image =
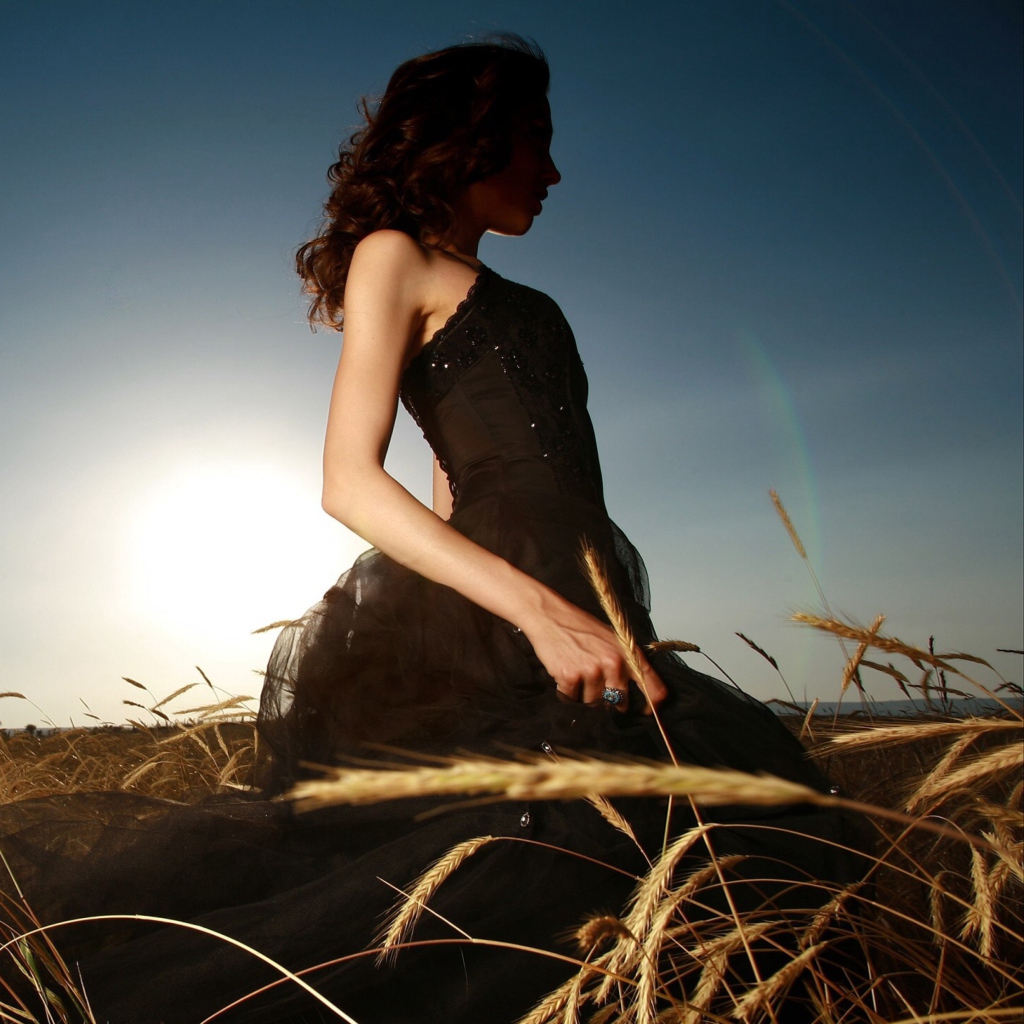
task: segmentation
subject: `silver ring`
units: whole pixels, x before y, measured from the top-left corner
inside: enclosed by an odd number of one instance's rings
[[[605,687],[602,693],[602,700],[609,705],[616,706],[624,701],[626,694],[625,690],[609,687]]]

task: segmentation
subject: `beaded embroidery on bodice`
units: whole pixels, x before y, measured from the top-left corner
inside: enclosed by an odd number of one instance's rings
[[[470,467],[491,460],[537,463],[536,480],[548,475],[560,493],[585,498],[603,507],[602,481],[592,425],[586,408],[588,384],[572,331],[556,303],[543,293],[506,280],[484,266],[474,285],[452,316],[410,363],[402,376],[401,397],[446,472],[456,503],[461,496],[463,477]]]

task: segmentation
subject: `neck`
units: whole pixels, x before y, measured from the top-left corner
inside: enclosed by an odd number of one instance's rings
[[[477,259],[479,241],[487,229],[474,214],[469,196],[465,193],[452,205],[455,218],[454,230],[444,248],[461,256]]]
[[[454,238],[449,240],[446,244],[442,245],[434,238],[427,238],[421,239],[422,243],[431,248],[447,252],[461,258],[478,260],[478,254],[479,235],[471,238],[466,238],[458,235]]]

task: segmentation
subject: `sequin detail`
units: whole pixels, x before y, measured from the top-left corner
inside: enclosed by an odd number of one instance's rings
[[[571,479],[578,488],[589,490],[590,475],[593,471],[573,409],[572,392],[573,377],[582,382],[584,402],[586,391],[585,377],[572,332],[557,306],[551,303],[557,317],[523,317],[523,311],[514,307],[514,293],[509,298],[511,322],[518,322],[516,343],[500,350],[503,370],[515,389],[520,401],[530,417],[530,427],[535,431],[544,459],[564,478]]]
[[[445,325],[410,363],[402,378],[401,399],[421,429],[448,477],[454,498],[458,496],[457,472],[443,446],[443,432],[434,421],[433,411],[464,374],[487,353],[496,354],[535,435],[540,457],[572,491],[600,503],[600,471],[594,455],[596,448],[586,407],[587,381],[570,327],[556,304],[541,292],[507,281],[485,267],[473,287]]]

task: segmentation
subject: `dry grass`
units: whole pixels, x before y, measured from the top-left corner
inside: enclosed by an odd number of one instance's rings
[[[0,735],[0,803],[71,792],[128,791],[174,800],[188,800],[219,792],[248,788],[259,744],[249,697],[218,695],[204,675],[214,702],[173,711],[171,705],[197,684],[183,686],[167,697],[144,704],[126,698],[122,703],[147,711],[153,719],[151,725],[135,719],[127,726],[108,725],[51,732],[30,727],[5,739]],[[150,692],[139,682],[125,678],[132,687]]]
[[[881,615],[868,628],[833,616],[822,594],[823,615],[798,615],[796,620],[854,646],[837,668],[836,691],[865,687],[861,673],[875,671],[930,702],[933,712],[896,723],[852,716],[823,719],[801,710],[782,719],[840,788],[839,794],[821,794],[779,779],[672,764],[632,764],[568,757],[503,762],[462,760],[400,770],[332,770],[299,786],[293,795],[300,809],[338,802],[361,803],[428,794],[484,795],[497,799],[584,799],[628,836],[631,828],[608,798],[656,793],[691,802],[698,824],[684,835],[670,837],[622,910],[581,922],[563,956],[576,954],[578,967],[561,987],[539,1002],[519,1024],[700,1024],[705,1021],[785,1024],[798,992],[813,1024],[1019,1020],[1024,1006],[1024,930],[1021,914],[1024,844],[1021,713],[1010,703],[995,717],[955,717],[934,712],[949,707],[948,673],[974,694],[1020,692],[997,676],[989,684],[968,675],[963,664],[991,670],[982,658],[884,635]],[[171,711],[191,686],[159,701],[135,680],[128,683],[151,699],[127,702],[148,712],[153,724],[71,731],[44,738],[22,733],[0,743],[0,799],[11,801],[66,792],[124,789],[182,801],[245,786],[257,752],[255,732],[244,720],[245,700],[215,696],[210,704]],[[700,818],[702,805],[802,802],[853,807],[864,813],[876,840],[865,876],[842,888],[822,886],[814,906],[802,911],[761,910],[737,914],[732,894],[745,869],[744,858],[715,855],[715,825]],[[30,907],[7,907],[15,961],[34,983],[55,992],[46,1018],[26,1014],[0,1000],[0,1021],[91,1020],[69,972],[45,936],[18,939],[34,929]],[[374,952],[391,957],[416,940],[416,924],[446,880],[493,838],[481,836],[457,846],[431,865],[399,899]],[[621,641],[626,663],[638,663],[637,646],[594,557],[587,569]],[[806,551],[782,503],[773,495],[776,511],[810,572]],[[671,640],[659,647],[704,654],[696,644]],[[773,657],[742,634],[740,638],[779,670]]]
[[[152,724],[135,721],[126,727],[107,725],[50,732],[33,727],[0,739],[0,802],[7,803],[70,793],[123,791],[183,802],[202,800],[213,794],[248,790],[259,745],[248,697],[220,695],[199,669],[213,702],[172,711],[172,705],[198,684],[189,684],[158,701],[141,682],[125,678],[125,682],[152,698],[148,703],[125,699],[124,704],[148,712]],[[14,895],[0,894],[0,950],[35,993],[43,1013],[33,1010],[0,977],[0,1022],[96,1024],[73,970],[64,961],[47,928],[43,930],[12,875]],[[20,693],[5,693],[6,699],[24,699]]]
[[[1021,723],[1019,719],[917,720],[892,727],[849,718],[819,726],[815,755],[843,780],[846,797],[833,797],[800,790],[781,780],[671,766],[564,760],[556,764],[458,761],[446,767],[376,772],[338,771],[296,787],[300,807],[446,793],[498,793],[510,799],[566,799],[600,795],[685,794],[701,804],[811,801],[877,805],[872,820],[878,840],[866,882],[823,894],[818,912],[737,920],[725,910],[690,922],[685,914],[690,905],[714,905],[741,858],[716,858],[711,843],[715,825],[701,825],[673,841],[644,878],[619,918],[604,915],[584,924],[576,935],[587,963],[525,1018],[522,1024],[549,1024],[578,1019],[623,1024],[723,1019],[749,1022],[774,1020],[795,984],[801,986],[820,1022],[963,1019],[998,1020],[1006,1009],[1022,1007],[1020,892],[1023,849],[1020,806]],[[453,869],[490,837],[454,849],[411,890],[406,912],[410,922]],[[787,950],[784,963],[751,984],[738,981],[736,966],[751,948]],[[870,972],[854,981],[823,965],[836,947],[851,942],[863,950]],[[680,877],[679,864],[703,852],[706,863]],[[795,732],[803,728],[802,717],[786,720]]]
[[[322,777],[297,783],[289,795],[301,812],[335,804],[365,804],[411,797],[462,794],[489,794],[512,800],[585,799],[593,793],[606,797],[630,797],[660,795],[689,797],[701,805],[750,804],[834,803],[835,799],[802,785],[770,776],[757,776],[735,771],[655,763],[627,763],[586,758],[566,758],[555,764],[536,761],[510,761],[455,759],[445,765],[377,770],[338,768],[325,768]]]
[[[567,799],[649,794],[684,796],[699,804],[816,802],[865,808],[877,839],[871,867],[863,880],[838,891],[823,890],[818,911],[784,915],[736,917],[726,909],[688,921],[688,907],[720,905],[741,859],[714,856],[714,825],[700,825],[667,846],[619,916],[603,915],[583,924],[576,935],[585,962],[567,982],[535,1007],[521,1024],[553,1024],[576,1020],[620,1024],[716,1020],[753,1022],[785,1019],[785,1000],[798,987],[817,1022],[872,1021],[1003,1020],[1024,1008],[1020,901],[1024,847],[1021,806],[1022,716],[1008,710],[1003,716],[954,718],[925,715],[898,724],[852,716],[815,724],[813,755],[841,786],[842,796],[819,794],[777,779],[664,764],[635,764],[564,758],[557,763],[470,761],[393,771],[332,771],[295,789],[300,807],[449,793],[490,794],[510,799]],[[883,635],[881,617],[868,629],[827,619],[830,630],[858,643],[857,662],[871,649],[948,663],[963,656],[937,655]],[[787,952],[770,974],[742,980],[737,969],[754,949]],[[451,862],[432,868],[412,891],[420,914],[426,891],[434,892],[464,856],[460,846]],[[842,947],[855,947],[867,968],[851,976],[825,964]],[[783,720],[796,734],[808,733],[807,715],[789,715]],[[680,875],[679,864],[703,851],[705,863]],[[464,845],[471,852],[488,839]]]
[[[247,786],[257,742],[254,728],[248,723],[199,724],[195,725],[88,729],[75,729],[46,736],[18,733],[5,740],[0,737],[0,802],[8,802],[71,792],[127,791],[176,800],[187,800]]]
[[[878,844],[869,885],[823,895],[821,911],[802,921],[777,917],[736,921],[725,912],[690,924],[686,908],[713,900],[740,864],[738,858],[716,858],[704,844],[714,825],[700,826],[668,844],[619,916],[603,915],[581,925],[576,937],[583,966],[523,1021],[538,1024],[575,1020],[625,1024],[711,1020],[770,1021],[790,988],[803,983],[817,1001],[820,1022],[959,1019],[1002,1020],[1002,1011],[1021,1006],[1019,905],[1022,849],[1019,772],[1020,720],[1005,718],[939,719],[932,716],[893,725],[849,717],[816,725],[814,755],[843,786],[843,796],[896,814],[924,806],[974,843],[874,818]],[[19,733],[0,746],[0,782],[6,800],[94,789],[124,789],[180,800],[243,785],[255,748],[251,724],[216,721],[119,729],[74,730],[43,738]],[[779,780],[664,765],[634,765],[563,758],[556,762],[468,762],[402,771],[332,773],[331,779],[303,783],[303,798],[311,805],[327,798],[359,802],[426,792],[502,793],[516,799],[600,798],[642,792],[685,794],[703,802],[791,801],[812,796]],[[490,836],[458,846],[429,869],[399,902],[382,946],[392,951],[410,936],[434,893]],[[846,990],[819,967],[839,935],[849,935],[868,950],[873,976]],[[793,952],[786,962],[751,986],[737,983],[733,966],[752,944],[764,949],[774,944]],[[55,949],[29,950],[39,973],[74,986]],[[707,863],[680,875],[679,863],[703,850]],[[796,733],[804,726],[802,715],[783,718]],[[83,1019],[69,995],[67,1020]],[[25,910],[18,919],[26,932],[33,924]]]
[[[496,840],[491,836],[482,836],[458,844],[431,865],[405,895],[405,901],[396,907],[379,942],[378,963],[394,958],[401,943],[410,935],[432,896],[442,884],[466,859],[474,854],[482,847]]]

